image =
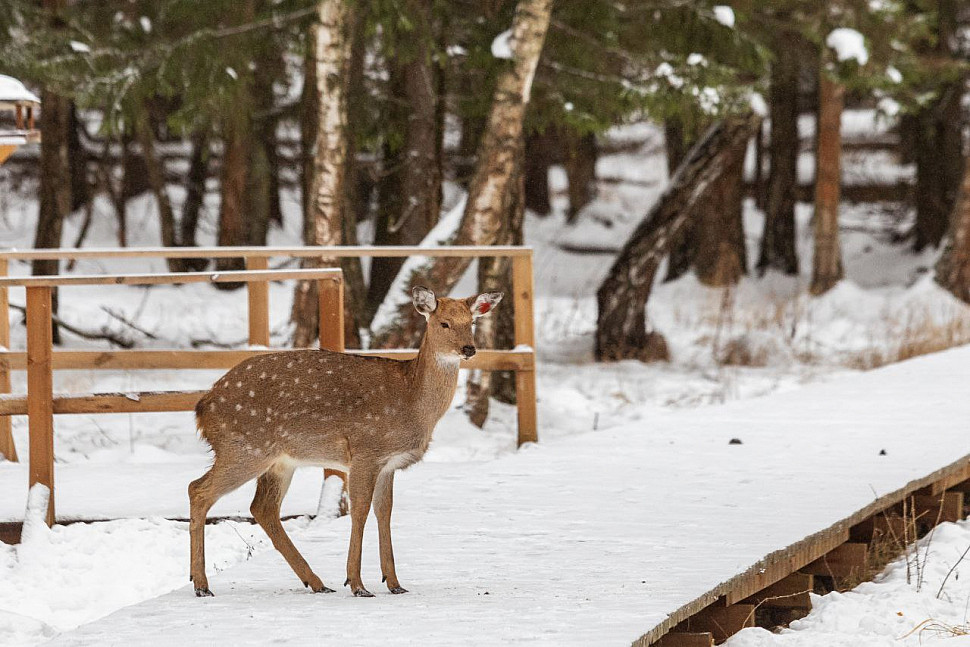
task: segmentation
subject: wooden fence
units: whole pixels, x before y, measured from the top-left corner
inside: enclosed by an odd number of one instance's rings
[[[51,335],[51,294],[55,287],[87,285],[147,285],[210,282],[243,283],[247,286],[250,346],[269,346],[269,282],[290,279],[319,281],[320,347],[344,352],[343,276],[339,269],[267,270],[270,257],[309,258],[357,256],[403,257],[412,255],[469,257],[510,256],[513,270],[514,334],[515,350],[481,350],[462,366],[473,369],[515,371],[519,444],[537,441],[533,299],[532,249],[519,247],[361,247],[221,248],[142,248],[0,251],[0,451],[8,460],[18,460],[10,431],[10,415],[27,415],[29,420],[30,484],[42,483],[52,490],[47,522],[54,523],[53,414],[155,412],[192,410],[204,391],[127,392],[87,394],[53,394],[53,370],[76,369],[227,369],[256,354],[280,351],[266,348],[233,350],[53,350]],[[9,261],[129,258],[152,258],[200,258],[233,257],[246,259],[247,271],[106,275],[78,275],[7,278]],[[10,350],[8,289],[12,287],[26,288],[27,351]],[[27,370],[27,395],[9,395],[11,370]],[[416,349],[347,352],[406,360],[418,354]]]

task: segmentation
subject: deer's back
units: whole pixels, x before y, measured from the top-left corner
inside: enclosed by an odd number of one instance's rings
[[[304,444],[317,444],[328,438],[346,438],[356,433],[375,434],[389,425],[399,425],[408,413],[405,404],[409,391],[403,362],[381,358],[365,357],[321,350],[305,350],[256,356],[242,362],[217,381],[196,407],[198,425],[202,434],[217,453],[226,445],[256,448],[273,453],[304,453],[310,450]]]

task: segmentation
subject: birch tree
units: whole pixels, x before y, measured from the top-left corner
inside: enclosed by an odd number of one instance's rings
[[[311,27],[307,80],[315,90],[313,98],[316,111],[316,134],[312,149],[312,175],[309,182],[309,198],[306,205],[304,237],[306,245],[321,246],[341,245],[342,239],[342,216],[347,146],[347,73],[350,51],[348,28],[351,17],[349,8],[344,0],[321,0],[318,5],[317,23]],[[293,344],[298,347],[310,346],[317,335],[319,319],[315,281],[301,281],[296,285],[291,316],[294,325]],[[305,259],[305,267],[331,267],[339,265],[336,258]]]
[[[500,73],[494,92],[486,129],[478,151],[478,158],[462,218],[455,229],[428,243],[460,245],[493,245],[508,218],[513,183],[521,170],[517,164],[518,150],[521,145],[525,112],[530,100],[532,86],[551,16],[552,0],[519,0],[508,39],[511,55],[509,65]],[[424,283],[440,294],[447,294],[459,279],[471,260],[466,258],[411,259],[403,266],[376,316],[373,328],[374,346],[405,347],[417,345],[424,323],[411,306],[411,287]],[[442,229],[437,228],[428,236],[440,234]]]

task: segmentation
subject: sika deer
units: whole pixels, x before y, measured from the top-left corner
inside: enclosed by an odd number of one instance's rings
[[[210,471],[189,485],[191,553],[191,576],[197,596],[211,596],[205,571],[204,550],[204,525],[208,510],[222,496],[258,476],[251,512],[303,583],[314,592],[332,592],[311,569],[286,534],[280,520],[280,506],[297,465],[318,465],[348,473],[352,528],[345,583],[357,597],[373,597],[362,583],[360,572],[363,530],[372,501],[379,528],[380,563],[390,593],[405,593],[395,571],[390,528],[394,472],[422,459],[437,423],[449,407],[455,393],[460,361],[475,355],[472,322],[491,311],[502,299],[502,293],[488,293],[466,299],[437,298],[428,288],[416,287],[413,291],[413,305],[428,321],[417,358],[405,361],[359,356],[321,350],[307,350],[261,355],[245,360],[220,378],[196,406],[197,426],[215,454]]]

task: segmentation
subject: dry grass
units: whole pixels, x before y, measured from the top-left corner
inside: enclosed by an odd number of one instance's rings
[[[845,366],[867,370],[970,343],[970,316],[956,314],[941,322],[926,313],[911,313],[904,322],[887,321],[886,330],[887,346],[874,346],[861,352],[852,354],[846,359]]]

